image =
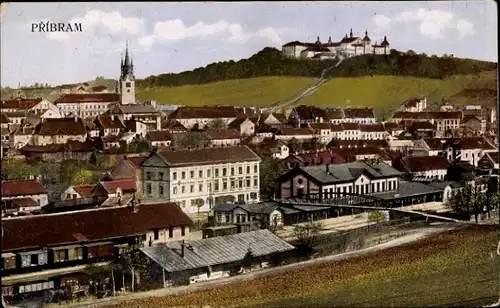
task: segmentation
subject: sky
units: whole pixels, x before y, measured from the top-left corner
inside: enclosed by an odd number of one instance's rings
[[[92,80],[99,76],[116,79],[120,71],[120,57],[128,40],[134,62],[136,79],[164,73],[174,73],[190,70],[216,62],[247,58],[266,47],[275,47],[281,49],[281,45],[294,40],[314,42],[318,36],[325,43],[330,35],[333,41],[339,41],[352,28],[354,35],[363,35],[366,30],[371,40],[380,42],[385,34],[392,48],[404,51],[411,49],[419,53],[436,54],[451,54],[458,57],[497,61],[497,9],[495,1],[473,1],[343,2],[235,2],[159,3],[118,2],[104,3],[11,3],[1,8],[1,87],[41,83],[55,85]],[[46,21],[58,23],[81,23],[83,32],[32,32],[32,24]]]

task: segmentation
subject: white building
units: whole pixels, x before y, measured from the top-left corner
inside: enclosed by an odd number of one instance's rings
[[[352,28],[349,37],[347,35],[338,42],[332,42],[331,37],[329,39],[327,43],[321,43],[319,36],[315,43],[305,43],[297,41],[290,42],[282,46],[282,53],[289,58],[329,59],[333,58],[340,54],[349,57],[367,54],[389,54],[390,50],[390,45],[385,36],[381,43],[374,42],[374,45],[368,36],[368,32],[366,30],[363,38],[353,35]]]
[[[155,151],[142,163],[141,172],[143,187],[142,193],[144,199],[158,199],[178,203],[186,213],[192,213],[209,211],[215,203],[240,202],[253,203],[259,201],[259,172],[260,157],[246,146],[240,147],[204,148],[191,150],[173,151]]]
[[[414,179],[419,180],[435,180],[444,181],[447,174],[447,169],[450,165],[450,164],[446,157],[440,156],[408,156],[404,157],[400,160],[401,164],[401,168],[400,170],[411,174]]]
[[[129,56],[128,49],[128,45],[127,43],[125,54],[125,58],[121,60],[121,73],[119,83],[120,83],[118,87],[120,96],[120,103],[124,105],[136,104],[135,89],[135,81],[133,60]]]
[[[477,168],[478,163],[485,153],[497,152],[498,148],[482,137],[467,137],[469,138],[454,139],[450,140],[443,145],[446,157],[451,161],[459,160],[466,161]]]
[[[400,111],[407,112],[422,112],[427,109],[427,102],[426,97],[421,97],[423,98],[411,98],[407,100],[401,105],[400,110]]]
[[[119,95],[115,93],[104,93],[100,94],[68,94],[64,95],[55,101],[55,104],[59,109],[63,117],[68,117],[77,116],[83,118],[93,118],[106,112],[110,106],[110,105],[119,103],[120,99]]]
[[[25,199],[29,198],[34,200],[38,205],[39,209],[40,208],[48,204],[48,196],[45,187],[41,184],[39,180],[35,179],[29,180],[18,180],[2,181],[1,200],[20,199]]]
[[[230,106],[219,106],[189,107],[183,106],[178,108],[167,116],[171,120],[175,119],[185,127],[189,129],[193,128],[196,124],[201,129],[211,125],[215,121],[221,121],[226,126],[233,122],[237,117],[242,115],[242,113],[238,108]]]

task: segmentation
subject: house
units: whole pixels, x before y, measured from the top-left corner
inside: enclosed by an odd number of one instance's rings
[[[262,157],[271,157],[275,159],[283,159],[289,156],[289,148],[286,143],[280,140],[267,139],[263,139],[262,141],[252,147],[252,150]]]
[[[253,253],[252,266],[267,267],[273,259],[284,259],[287,254],[296,248],[268,230],[259,230],[257,231],[249,232],[177,243],[168,243],[162,246],[141,248],[140,250],[151,260],[151,273],[148,278],[153,282],[166,286],[176,285],[180,283],[192,283],[230,276],[236,265],[242,262],[249,250]]]
[[[475,167],[468,162],[466,161],[454,161],[448,166],[447,171],[446,180],[451,181],[461,181],[463,180],[465,176],[470,176],[474,177],[478,176],[478,173]]]
[[[387,134],[393,137],[395,137],[399,135],[405,131],[405,127],[396,123],[388,122],[384,122],[386,123],[383,123],[385,131],[387,132]]]
[[[254,123],[248,118],[240,117],[229,123],[228,128],[237,130],[240,134],[242,136],[251,136],[255,135],[255,123]]]
[[[317,151],[309,153],[292,154],[285,158],[281,161],[283,165],[287,167],[288,169],[292,169],[301,166],[310,166],[332,164],[341,164],[345,163],[345,159],[337,153],[331,150],[324,151]]]
[[[461,111],[434,111],[412,112],[408,112],[398,111],[394,113],[391,121],[394,123],[399,123],[403,122],[407,123],[416,122],[429,122],[435,125],[437,130],[441,134],[448,130],[453,129],[459,128],[461,119],[463,115]]]
[[[84,118],[95,117],[104,113],[109,109],[110,105],[115,104],[120,102],[120,95],[115,93],[98,93],[100,94],[93,93],[91,94],[86,93],[82,94],[64,94],[53,103],[59,108],[62,116],[67,117],[77,117]]]
[[[259,201],[259,171],[260,157],[246,146],[237,147],[209,148],[194,149],[190,150],[153,151],[147,159],[141,165],[141,177],[143,181],[143,199],[157,199],[179,203],[185,212],[190,213],[201,211],[208,211],[215,204],[223,202],[244,202],[251,203]]]
[[[87,138],[87,130],[84,121],[78,117],[72,118],[65,118],[43,119],[35,128],[33,135],[33,145],[38,146],[43,146],[51,144],[64,144],[71,140],[72,141],[85,142]]]
[[[437,130],[437,129],[436,125],[431,123],[432,122],[412,122],[405,126],[405,133],[408,133],[414,136],[422,138],[432,138],[434,137]]]
[[[161,123],[161,129],[169,131],[173,133],[181,133],[186,132],[189,130],[181,124],[181,123],[176,120],[172,120],[166,119]]]
[[[161,114],[153,105],[143,104],[135,104],[119,105],[115,104],[111,106],[107,114],[117,116],[123,123],[127,120],[131,120],[134,119],[143,123],[148,126],[148,130],[161,130]]]
[[[444,149],[444,145],[447,139],[432,138],[428,139],[419,139],[414,141],[412,149],[411,148],[412,155],[417,156],[434,156],[441,155]]]
[[[32,198],[26,197],[28,198],[19,198],[3,200],[1,201],[2,213],[2,217],[9,217],[21,215],[28,215],[41,213],[40,212],[42,208],[37,201]]]
[[[97,115],[95,122],[98,128],[99,128],[100,133],[99,135],[103,137],[113,136],[117,136],[124,131],[125,127],[124,123],[120,120],[120,118],[114,115],[99,115],[98,117]]]
[[[27,111],[22,111],[13,111],[3,112],[8,119],[9,119],[10,123],[15,124],[21,124],[26,117],[28,113]]]
[[[313,129],[305,127],[306,128],[296,128],[282,127],[284,128],[279,128],[274,137],[275,137],[276,140],[281,140],[286,142],[292,140],[292,139],[301,140],[309,140],[315,138],[317,135]]]
[[[441,181],[445,180],[447,173],[447,169],[450,165],[450,163],[446,157],[440,156],[407,156],[399,159],[399,161],[397,164],[393,164],[397,169],[410,175],[411,179],[415,181]]]
[[[118,198],[127,196],[132,197],[137,191],[137,182],[136,178],[128,178],[126,179],[121,179],[105,181],[99,181],[97,185],[92,189],[91,194],[92,198],[98,203],[100,204],[106,201],[107,199],[116,197]]]
[[[40,208],[48,204],[48,196],[45,187],[41,184],[39,180],[35,179],[31,179],[29,180],[16,180],[2,181],[1,192],[1,199],[4,200],[23,198],[23,199],[28,198],[35,200]]]
[[[487,152],[483,154],[483,155],[478,162],[478,168],[482,169],[491,170],[498,174],[499,166],[499,153],[498,151],[496,152]]]
[[[346,122],[340,124],[342,128],[342,132],[343,132],[340,139],[343,140],[360,140],[361,134],[361,129],[359,123]]]
[[[257,137],[264,138],[272,138],[275,134],[279,132],[279,129],[271,126],[267,124],[261,123],[256,127],[255,134]]]
[[[129,179],[135,179],[136,183],[137,195],[141,198],[142,191],[141,170],[140,166],[143,161],[148,157],[141,155],[134,156],[130,155],[126,155],[120,159],[109,174],[110,179],[114,180]]]
[[[290,114],[290,119],[295,122],[300,124],[315,123],[321,123],[325,121],[326,115],[326,110],[313,106],[300,105],[292,109],[291,116]]]
[[[232,129],[210,129],[205,132],[211,146],[236,146],[240,144],[242,138],[238,130]]]
[[[376,123],[376,119],[373,108],[347,108],[343,110],[344,114],[344,121],[349,122],[347,123],[369,124],[374,124]]]
[[[279,227],[283,226],[283,212],[280,210],[278,202],[258,202],[260,203],[246,204],[223,203],[215,205],[212,210],[214,214],[214,221],[216,225],[227,224],[232,224],[259,223],[257,227],[266,227],[272,225],[275,227]]]
[[[92,138],[96,138],[100,136],[100,128],[97,124],[97,122],[95,118],[88,118],[83,120],[87,129],[88,137]]]
[[[407,100],[400,106],[399,111],[406,112],[422,112],[426,110],[427,108],[427,101],[426,97],[416,98],[417,97],[413,97]]]
[[[328,122],[324,122],[322,123],[309,123],[308,122],[307,127],[311,129],[318,135],[319,141],[320,143],[324,144],[328,144],[333,138],[335,136],[331,128],[332,124]]]
[[[303,196],[312,194],[324,198],[334,198],[334,193],[339,194],[346,193],[365,194],[394,191],[398,191],[400,172],[385,163],[370,163],[365,161],[363,162],[352,162],[343,164],[300,167],[292,170],[281,176],[278,180],[280,188],[279,193],[279,198],[288,198],[293,197],[302,198]]]
[[[46,99],[41,98],[31,99],[19,98],[14,98],[16,99],[6,100],[2,100],[0,107],[1,112],[16,112],[21,111],[26,113],[27,112],[33,107],[35,106],[44,100]]]
[[[359,126],[360,130],[359,131],[360,139],[365,140],[384,140],[387,134],[383,124],[379,123],[377,124],[360,124]]]
[[[240,116],[242,116],[242,111],[235,107],[227,106],[215,106],[191,107],[181,106],[168,115],[168,119],[177,121],[188,129],[193,128],[197,123],[199,128],[204,128],[215,120],[221,120],[226,126]]]
[[[173,138],[172,133],[169,131],[150,131],[146,133],[146,138],[150,143],[152,147],[167,147],[171,145]]]
[[[477,116],[471,115],[463,115],[465,116],[461,119],[460,126],[460,127],[466,130],[481,134],[485,132],[486,130],[487,123],[485,119]]]
[[[62,213],[38,215],[2,219],[3,236],[2,241],[2,288],[10,288],[9,293],[14,296],[53,288],[59,286],[62,275],[79,272],[82,268],[91,264],[99,265],[114,260],[129,246],[139,244],[150,246],[189,238],[189,231],[192,221],[173,203],[158,203],[156,204],[139,204],[127,207],[102,208]],[[51,275],[47,277],[41,277],[42,271],[51,270]]]
[[[333,124],[339,124],[344,122],[345,121],[345,117],[344,113],[342,109],[327,109],[325,113],[325,120]]]
[[[265,113],[261,114],[258,121],[259,123],[263,123],[269,125],[276,125],[285,124],[287,123],[287,119],[285,115],[281,113]]]
[[[97,148],[92,140],[87,140],[83,142],[69,140],[67,143],[63,144],[32,145],[26,145],[19,149],[20,153],[28,158],[31,158],[43,161],[59,162],[70,159],[83,161],[88,161]]]
[[[84,185],[75,185],[68,187],[65,191],[61,193],[61,199],[62,201],[66,200],[79,199],[88,199],[92,197],[92,190],[94,189],[95,185],[91,184],[86,184]]]
[[[477,167],[478,162],[485,153],[498,151],[498,149],[486,139],[483,137],[466,137],[468,138],[454,139],[450,139],[444,143],[443,148],[445,152],[446,157],[451,161],[457,160],[466,161],[472,165]]]
[[[125,131],[125,135],[130,135],[130,134],[135,138],[146,138],[147,133],[149,130],[148,125],[144,123],[139,120],[133,119],[129,119],[131,120],[126,120],[124,121]]]
[[[44,98],[40,98],[42,99],[39,99],[38,103],[36,104],[27,111],[30,113],[32,113],[42,118],[59,118],[63,117],[59,109],[56,105]]]

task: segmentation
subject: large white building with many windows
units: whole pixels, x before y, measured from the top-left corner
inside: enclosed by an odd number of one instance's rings
[[[246,146],[236,146],[234,147],[219,147],[177,151],[173,150],[153,152],[141,165],[141,173],[143,189],[141,198],[148,200],[161,200],[178,203],[185,213],[205,212],[210,210],[214,204],[238,202],[250,203],[259,202],[259,174],[260,157]]]

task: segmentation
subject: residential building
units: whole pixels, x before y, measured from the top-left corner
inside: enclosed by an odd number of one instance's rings
[[[296,128],[282,127],[284,128],[279,128],[274,137],[275,137],[276,140],[282,140],[286,142],[287,142],[293,139],[300,140],[310,140],[316,137],[319,137],[313,129],[305,127],[306,128]]]
[[[126,155],[120,159],[109,174],[110,179],[114,180],[129,179],[136,179],[136,184],[137,194],[140,198],[142,195],[141,166],[142,162],[149,156],[138,155]]]
[[[335,152],[331,150],[324,151],[317,151],[309,153],[293,154],[289,155],[281,161],[283,165],[287,167],[288,169],[292,169],[301,166],[310,166],[332,164],[342,164],[346,162],[342,156]]]
[[[416,98],[417,97],[413,97],[403,102],[403,103],[399,109],[399,111],[406,112],[422,112],[426,110],[427,108],[427,101],[426,97]]]
[[[460,127],[468,131],[474,132],[475,133],[482,134],[486,131],[487,123],[486,119],[473,115],[463,115],[465,116],[461,119],[460,126]]]
[[[176,151],[155,151],[142,163],[141,167],[143,186],[143,199],[157,199],[179,203],[184,211],[188,213],[208,211],[215,204],[226,201],[251,203],[259,201],[259,169],[260,157],[246,146],[238,147],[206,148]]]
[[[346,122],[341,124],[340,124],[342,128],[341,140],[360,140],[361,134],[361,129],[359,123]]]
[[[289,148],[286,143],[280,140],[267,139],[263,139],[262,141],[252,146],[252,150],[254,150],[259,156],[264,157],[271,157],[275,159],[283,159],[289,156]]]
[[[284,225],[283,215],[283,211],[279,208],[279,204],[276,202],[258,202],[260,203],[246,204],[239,204],[223,203],[215,205],[213,209],[214,217],[214,221],[216,225],[229,224],[238,224],[255,223],[259,228],[271,226],[280,227]]]
[[[443,154],[444,149],[444,145],[447,139],[432,138],[430,139],[419,139],[414,141],[412,149],[411,148],[412,155],[417,156],[435,156]]]
[[[114,115],[118,117],[123,123],[128,120],[135,120],[143,123],[148,126],[148,131],[155,130],[161,130],[161,115],[159,111],[152,105],[140,104],[118,105],[116,104],[111,107],[107,113],[110,115]]]
[[[322,196],[319,198],[333,198],[344,193],[357,194],[365,194],[396,191],[398,190],[400,172],[385,163],[353,162],[335,165],[308,166],[296,168],[281,176],[278,180],[280,187],[279,194],[279,198],[287,198],[294,197],[301,198],[306,195],[311,195]]]
[[[209,140],[209,144],[216,147],[221,146],[236,146],[240,144],[242,138],[240,134],[237,130],[233,129],[210,129],[204,132]]]
[[[418,122],[429,122],[436,125],[436,129],[441,135],[447,130],[459,128],[462,117],[462,112],[458,111],[434,111],[412,112],[408,112],[398,111],[394,113],[391,121],[395,123],[399,123],[403,122],[405,123]]]
[[[224,106],[215,106],[211,107],[207,106],[201,107],[189,107],[183,106],[178,108],[167,116],[171,120],[176,120],[188,129],[192,129],[196,124],[198,128],[202,129],[216,120],[221,120],[226,126],[232,122],[237,118],[242,115],[242,111],[236,107]]]
[[[456,160],[467,161],[472,165],[476,167],[480,159],[485,153],[492,152],[496,152],[499,150],[486,139],[482,137],[467,137],[469,138],[454,139],[450,139],[443,145],[443,149],[448,160],[452,161]]]
[[[450,163],[446,157],[440,156],[407,156],[399,159],[397,163],[393,163],[393,166],[402,172],[408,173],[413,181],[444,181],[446,177],[447,173],[447,169],[450,165]]]
[[[487,152],[483,154],[483,155],[478,162],[478,167],[481,169],[491,170],[495,172],[494,173],[498,174],[499,168],[499,152],[497,151],[495,152]]]
[[[36,201],[36,202],[40,208],[48,204],[48,196],[45,187],[41,184],[39,180],[35,179],[31,179],[29,180],[16,180],[2,181],[1,194],[1,199],[6,200],[22,198],[30,198]]]
[[[360,124],[359,126],[360,130],[359,131],[360,139],[365,140],[384,140],[387,134],[383,124],[379,123],[377,124]]]
[[[64,144],[71,140],[72,141],[85,142],[87,138],[87,132],[85,124],[81,117],[73,117],[75,118],[44,119],[36,126],[33,135],[33,145],[38,146],[42,146],[50,144]]]
[[[235,129],[240,133],[240,135],[245,137],[247,136],[251,136],[255,135],[255,123],[254,123],[248,118],[242,117],[240,117],[229,123],[228,128]]]
[[[137,192],[137,180],[134,178],[129,178],[123,179],[99,181],[91,191],[92,198],[99,204],[102,204],[111,198],[115,198],[119,199],[126,196],[131,197]]]
[[[146,133],[146,138],[150,143],[152,147],[167,147],[171,145],[173,138],[172,133],[169,131],[150,131]]]
[[[120,99],[119,95],[115,93],[103,93],[99,94],[66,94],[57,99],[54,103],[59,109],[63,117],[69,117],[92,118],[105,113],[112,104],[119,103]]]
[[[91,198],[92,194],[92,190],[94,189],[95,185],[93,184],[87,184],[83,185],[75,185],[69,186],[66,190],[61,193],[61,199],[62,201],[66,200],[79,199],[86,199]]]
[[[376,119],[373,108],[368,108],[364,107],[366,108],[347,108],[343,110],[344,114],[344,121],[349,122],[347,123],[369,124],[374,124],[376,123]]]

